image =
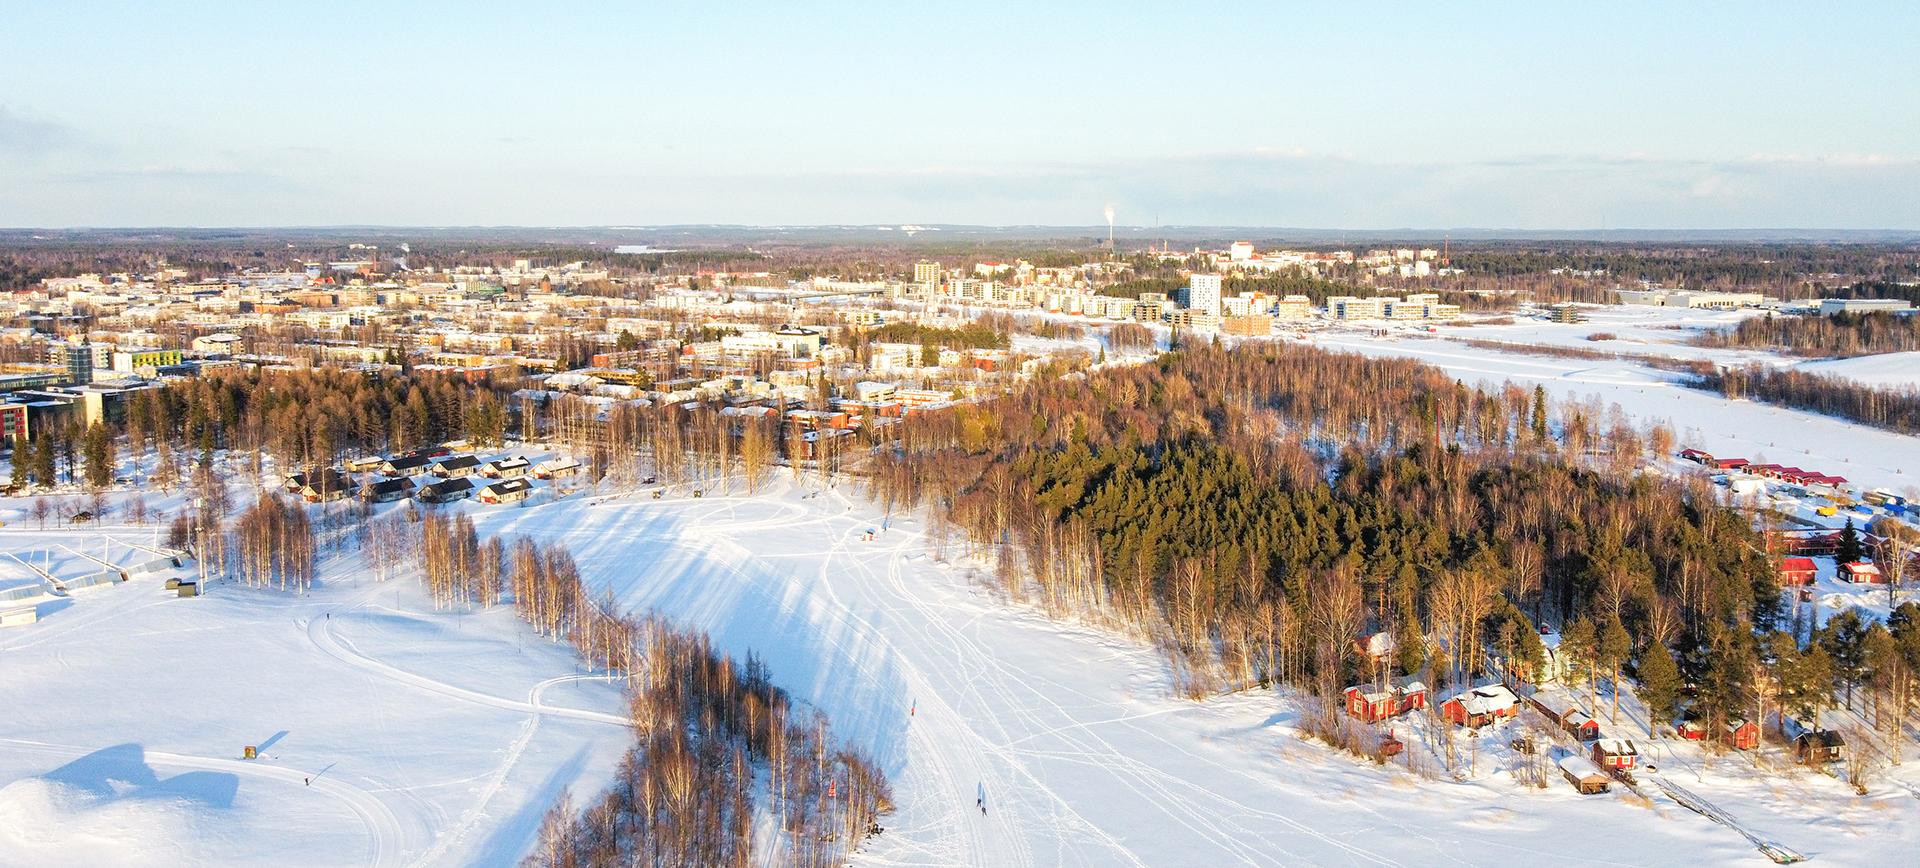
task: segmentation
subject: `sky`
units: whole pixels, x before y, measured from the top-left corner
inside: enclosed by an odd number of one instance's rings
[[[849,224],[1095,225],[1110,203],[1120,225],[1223,225],[1355,229],[1920,229],[1920,3],[1383,3],[887,2],[274,2],[0,2],[0,227],[107,226]]]

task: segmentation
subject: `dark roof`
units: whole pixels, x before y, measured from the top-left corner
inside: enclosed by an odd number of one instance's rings
[[[462,468],[475,467],[481,464],[478,458],[472,455],[458,455],[439,459],[434,466],[445,468]]]
[[[533,483],[525,478],[511,478],[492,483],[486,486],[485,489],[490,489],[496,493],[509,493],[524,490],[528,490],[533,487]]]
[[[409,455],[391,458],[385,464],[395,469],[407,469],[425,466],[431,461],[427,456]]]
[[[417,493],[422,496],[438,496],[473,489],[472,481],[464,477],[458,477],[437,482],[421,487]]]
[[[402,477],[382,480],[368,484],[361,490],[376,494],[410,490],[413,488],[413,482],[409,479]]]
[[[1810,731],[1801,734],[1797,740],[1825,747],[1838,747],[1846,745],[1844,739],[1838,731],[1824,730],[1822,731]]]

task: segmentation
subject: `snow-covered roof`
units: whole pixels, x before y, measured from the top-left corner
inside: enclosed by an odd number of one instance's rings
[[[1586,758],[1575,754],[1570,754],[1559,760],[1558,764],[1561,769],[1575,777],[1584,778],[1594,776],[1604,776],[1599,768]]]

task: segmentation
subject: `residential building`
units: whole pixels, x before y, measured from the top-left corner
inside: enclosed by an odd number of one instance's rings
[[[1217,317],[1222,314],[1222,297],[1223,279],[1222,275],[1204,274],[1195,274],[1190,276],[1189,283],[1183,303],[1187,309]]]

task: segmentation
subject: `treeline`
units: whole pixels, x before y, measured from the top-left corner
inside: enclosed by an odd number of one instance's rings
[[[1920,350],[1920,321],[1913,316],[1879,312],[1858,314],[1838,313],[1828,316],[1773,316],[1748,318],[1729,329],[1708,329],[1695,336],[1689,343],[1697,346],[1777,349],[1800,356],[1821,357],[1845,357]]]
[[[1920,391],[1910,387],[1899,389],[1878,388],[1845,378],[1754,364],[1743,367],[1701,371],[1688,385],[1717,392],[1727,397],[1757,400],[1838,417],[1906,434],[1920,433]]]
[[[1010,335],[1005,331],[984,323],[976,323],[958,328],[939,328],[908,321],[895,321],[870,330],[862,337],[862,343],[900,343],[953,348],[1004,349],[1010,347]]]
[[[271,457],[282,467],[323,467],[343,456],[401,452],[456,438],[484,445],[500,443],[512,420],[504,385],[470,384],[459,378],[433,375],[382,376],[332,368],[295,370],[220,370],[201,378],[134,393],[128,402],[124,430],[137,473],[152,449],[155,475],[180,473],[176,462],[198,455],[203,463],[217,450]],[[34,447],[68,454],[77,438],[71,432],[56,430],[36,433]]]
[[[1154,636],[1190,694],[1274,681],[1327,692],[1385,675],[1358,656],[1353,640],[1371,630],[1394,634],[1401,649],[1391,668],[1446,684],[1497,670],[1524,675],[1538,664],[1520,634],[1581,619],[1618,628],[1629,638],[1631,661],[1671,653],[1700,712],[1728,719],[1752,714],[1762,659],[1754,637],[1776,623],[1782,604],[1761,539],[1742,515],[1717,505],[1709,488],[1635,473],[1647,456],[1672,449],[1671,431],[1634,429],[1617,409],[1550,401],[1541,389],[1468,389],[1437,369],[1409,360],[1371,359],[1288,345],[1249,344],[1230,351],[1201,347],[1165,356],[1158,364],[1095,371],[1082,383],[1042,383],[993,404],[907,420],[899,454],[880,458],[873,480],[877,498],[895,507],[925,503],[1000,565],[1003,587],[1059,615],[1110,619]]]

